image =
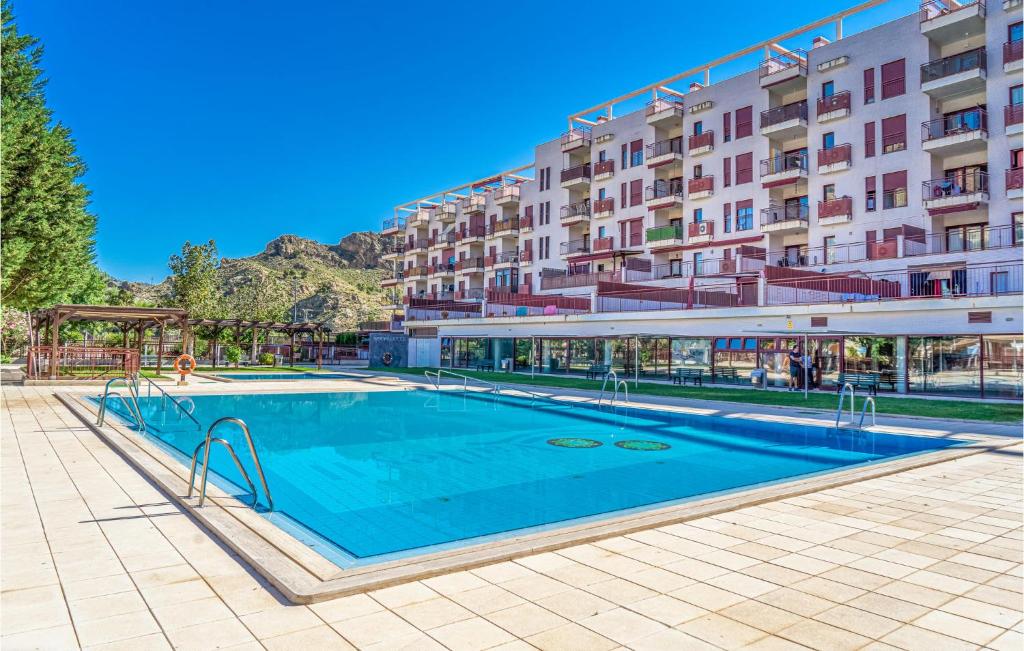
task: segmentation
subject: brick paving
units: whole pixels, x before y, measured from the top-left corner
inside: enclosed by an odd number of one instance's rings
[[[706,649],[1022,649],[1022,465],[1021,445],[753,507],[308,606],[291,605],[84,426],[46,388],[4,387],[0,444],[2,649],[447,649]]]

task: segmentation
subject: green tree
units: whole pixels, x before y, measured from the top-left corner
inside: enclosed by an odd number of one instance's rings
[[[6,306],[26,309],[95,297],[97,272],[94,262],[95,216],[88,212],[89,193],[80,180],[86,169],[78,155],[69,129],[55,119],[45,100],[45,80],[41,67],[43,49],[36,38],[19,32],[9,2],[2,3],[2,51],[0,55],[0,209],[3,215],[0,237],[3,268],[0,278],[0,296]]]
[[[172,255],[168,263],[171,272],[169,301],[175,306],[186,309],[192,318],[218,318],[223,310],[221,304],[217,276],[217,271],[219,264],[215,242],[211,239],[207,244],[193,245],[187,241],[183,245],[181,253]]]
[[[261,278],[254,278],[236,288],[228,298],[229,310],[232,317],[245,320],[268,321],[282,321],[286,319],[291,305],[288,289],[284,284],[265,276]]]

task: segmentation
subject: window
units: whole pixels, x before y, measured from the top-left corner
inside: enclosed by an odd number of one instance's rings
[[[991,294],[1001,294],[1008,293],[1009,289],[1009,272],[1005,271],[991,272]]]
[[[744,153],[736,156],[736,185],[752,182],[752,153]]]
[[[864,70],[863,76],[864,84],[864,104],[869,104],[874,102],[874,68],[869,68]]]
[[[624,209],[627,208],[628,195],[627,190],[627,183],[623,182],[620,186],[620,208]]]
[[[694,275],[698,276],[703,275],[703,254],[700,252],[695,252],[693,255],[693,261]]]
[[[736,203],[736,231],[743,231],[753,229],[753,204],[752,199]]]
[[[598,237],[603,239],[606,235],[606,227],[601,225],[598,229]]]
[[[1024,85],[1017,85],[1009,88],[1010,104],[1016,106],[1024,104]]]
[[[828,150],[834,148],[835,144],[835,136],[834,132],[829,132],[822,135],[822,149]]]
[[[701,135],[703,132],[703,128],[702,121],[697,121],[693,123],[693,135]]]
[[[551,218],[551,202],[547,201],[544,205],[545,205],[545,224],[550,224]]]
[[[723,233],[730,233],[732,229],[731,218],[731,205],[728,203],[726,203],[723,208]]]
[[[598,162],[602,162],[606,161],[606,150],[601,149],[598,153]]]
[[[835,199],[835,184],[828,184],[823,187],[823,201],[831,201]]]
[[[643,140],[641,139],[630,142],[630,166],[633,167],[638,166],[643,164]]]
[[[731,184],[731,167],[732,159],[728,157],[723,158],[723,187],[729,187]]]
[[[897,172],[887,173],[883,175],[883,209],[899,208],[907,206],[907,171],[899,171]]]
[[[866,193],[865,210],[869,212],[872,212],[876,210],[876,180],[874,176],[866,177],[865,188]]]
[[[621,168],[624,170],[628,168],[629,152],[628,148],[628,144],[624,143],[621,146]]]
[[[829,236],[824,238],[824,254],[826,264],[835,264],[837,261],[836,240],[836,236]]]
[[[1008,26],[1008,42],[1020,42],[1024,36],[1024,22],[1017,22]]]
[[[752,106],[748,106],[736,110],[736,139],[752,136]]]
[[[875,124],[873,121],[865,123],[864,128],[865,152],[865,158],[869,158],[875,156]]]
[[[834,81],[828,81],[821,84],[821,94],[823,98],[828,98],[834,95]]]
[[[693,223],[699,223],[703,221],[703,215],[702,208],[698,208],[693,211]]]
[[[905,59],[898,60],[881,65],[881,99],[884,100],[893,97],[899,96],[905,94]]]
[[[726,111],[723,115],[723,142],[730,142],[731,138],[731,113]]]
[[[638,179],[630,182],[630,206],[636,206],[641,204],[643,199],[642,184],[642,180]]]
[[[883,119],[881,124],[882,138],[883,154],[906,150],[906,115],[899,115]]]
[[[606,198],[606,189],[604,188],[600,188],[598,192],[598,198],[601,202],[602,201]]]
[[[1017,149],[1011,150],[1010,155],[1010,167],[1013,169],[1021,168],[1024,164],[1024,149]]]
[[[550,190],[551,186],[551,167],[545,168],[544,185],[543,190]]]
[[[1024,242],[1024,213],[1018,212],[1012,215],[1013,233],[1013,241],[1014,245],[1019,245]]]
[[[545,169],[542,167],[539,171],[539,191],[544,191],[545,179]]]
[[[702,178],[703,174],[702,173],[702,165],[694,165],[693,170],[693,178],[697,179]]]

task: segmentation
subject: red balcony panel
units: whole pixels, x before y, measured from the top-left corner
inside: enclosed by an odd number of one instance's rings
[[[1019,168],[1006,169],[1006,190],[1015,189],[1024,189],[1024,168],[1017,167]]]
[[[1024,121],[1024,104],[1016,104],[1012,105],[1008,105],[1004,107],[1004,122],[1006,126],[1020,124]]]
[[[495,256],[485,256],[484,259],[484,264],[485,268],[488,267],[493,267],[495,263]]]
[[[1024,57],[1024,41],[1019,40],[1015,41],[1010,41],[1003,44],[1003,62],[1004,64],[1020,60]]]
[[[532,249],[525,249],[519,252],[519,258],[520,262],[533,262]]]
[[[601,199],[593,201],[593,212],[598,213],[609,212],[613,212],[615,207],[615,198],[608,198],[606,199]]]
[[[702,236],[713,236],[714,232],[714,222],[708,221],[696,222],[688,224],[688,235],[690,238]]]
[[[689,136],[688,143],[688,152],[703,147],[714,147],[714,130],[710,130],[703,133]]]
[[[593,164],[593,175],[598,175],[608,173],[614,173],[615,169],[615,159],[609,159],[611,160],[598,161]]]
[[[592,250],[595,252],[599,252],[610,251],[614,249],[614,236],[595,238],[592,242]]]
[[[714,191],[714,176],[705,176],[705,177],[690,179],[688,182],[688,193],[692,194],[700,192],[709,191]]]
[[[828,97],[822,97],[817,100],[816,115],[820,116],[832,112],[844,109],[850,110],[851,106],[851,96],[849,91],[843,91]]]
[[[519,218],[519,222],[521,230],[527,230],[533,228],[533,215],[527,215]]]
[[[850,162],[852,158],[852,147],[849,143],[845,143],[828,149],[824,149],[818,150],[817,159],[819,167],[830,165],[842,162]]]
[[[827,201],[822,201],[818,203],[818,215],[819,219],[842,216],[852,215],[852,197],[846,196]]]

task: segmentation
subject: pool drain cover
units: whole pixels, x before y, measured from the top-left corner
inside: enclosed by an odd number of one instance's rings
[[[648,451],[661,451],[671,448],[668,444],[656,441],[642,440],[627,440],[625,441],[619,441],[615,443],[616,446],[627,450]]]
[[[594,448],[603,445],[600,441],[584,438],[567,437],[565,438],[554,438],[547,441],[548,444],[559,447],[574,448]]]

